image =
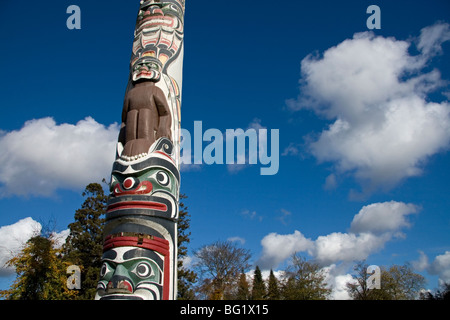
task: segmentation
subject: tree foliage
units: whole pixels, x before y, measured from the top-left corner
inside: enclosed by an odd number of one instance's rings
[[[70,232],[62,248],[57,248],[53,233],[49,232],[45,235],[39,234],[31,238],[26,244],[21,252],[10,260],[7,265],[15,268],[17,277],[10,289],[0,292],[0,296],[6,299],[21,299],[25,300],[34,299],[86,299],[90,300],[94,298],[102,262],[101,261],[103,250],[103,230],[105,222],[103,216],[106,211],[107,203],[107,198],[101,185],[97,183],[89,183],[82,194],[85,199],[80,209],[77,209],[74,215],[74,222],[70,223],[68,227]],[[186,205],[180,201],[179,209],[178,234],[178,299],[194,299],[195,297],[192,285],[196,280],[196,274],[183,266],[183,260],[187,255],[187,245],[190,241],[190,220]],[[71,265],[77,265],[81,270],[81,290],[69,290],[66,283],[68,278],[67,269]],[[180,195],[180,199],[186,199],[186,195]]]
[[[250,296],[249,283],[248,283],[246,274],[243,272],[241,272],[238,283],[236,293],[233,299],[238,300],[249,300]]]
[[[37,234],[28,240],[20,253],[7,262],[7,266],[14,266],[17,276],[10,289],[1,292],[1,296],[6,299],[13,300],[61,300],[72,299],[77,296],[77,292],[69,290],[66,284],[68,275],[66,274],[67,267],[71,264],[66,262],[62,258],[62,250],[57,248],[56,241],[52,234],[45,235],[41,234]]]
[[[236,243],[229,241],[217,241],[210,245],[206,245],[195,251],[194,254],[197,259],[195,266],[200,279],[200,283],[197,291],[201,297],[210,300],[217,300],[228,299],[235,295],[236,284],[242,271],[248,270],[250,266],[248,262],[251,256],[250,252],[243,248],[238,247]]]
[[[103,233],[104,221],[103,214],[105,213],[107,205],[107,197],[104,193],[102,186],[97,183],[89,183],[82,194],[85,199],[80,209],[76,210],[74,217],[75,221],[69,225],[70,234],[66,239],[64,247],[64,259],[72,264],[77,265],[84,271],[81,274],[81,288],[78,297],[80,299],[86,299],[90,300],[94,298],[102,264],[101,260],[103,251]]]
[[[262,300],[266,298],[266,289],[264,281],[262,277],[262,274],[260,269],[259,266],[255,266],[254,274],[252,286],[252,290],[251,294],[252,300]]]
[[[433,293],[428,291],[426,292],[421,292],[420,297],[421,300],[443,300],[450,301],[450,283],[444,283],[446,282],[442,283],[441,288],[437,290]]]
[[[405,264],[401,266],[397,265],[393,265],[388,268],[384,267],[380,267],[381,272],[380,277],[380,288],[368,289],[367,281],[370,275],[367,272],[368,265],[363,261],[359,261],[354,267],[355,275],[353,281],[346,283],[347,290],[352,298],[355,300],[412,300],[418,298],[425,283],[424,277],[414,272],[409,264]]]
[[[195,272],[189,269],[184,266],[184,260],[187,256],[188,250],[187,246],[190,242],[190,238],[191,232],[189,231],[190,225],[190,216],[188,212],[188,208],[182,200],[187,198],[187,196],[183,194],[180,195],[179,210],[179,217],[177,229],[178,229],[178,281],[177,300],[191,300],[195,298],[195,294],[193,288],[193,284],[197,281],[197,276]]]
[[[305,258],[294,254],[292,257],[292,262],[286,271],[286,276],[287,276],[282,285],[282,298],[288,300],[323,300],[327,299],[331,292],[331,290],[325,280],[326,276],[321,267],[316,263],[307,261]]]
[[[272,269],[271,268],[268,280],[267,291],[267,296],[266,296],[268,300],[279,300],[280,298],[280,291],[278,279],[276,278]]]

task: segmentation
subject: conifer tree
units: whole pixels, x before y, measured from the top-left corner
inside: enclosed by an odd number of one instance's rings
[[[278,281],[274,274],[272,269],[271,268],[268,280],[268,284],[267,299],[270,300],[279,300],[280,298],[280,291]]]
[[[249,286],[246,275],[244,272],[242,272],[239,279],[238,283],[237,290],[235,298],[237,300],[248,300],[250,296]]]
[[[192,287],[196,280],[197,276],[195,272],[189,269],[184,266],[184,259],[187,255],[187,245],[190,241],[191,232],[187,230],[189,230],[190,226],[190,217],[188,212],[188,208],[181,199],[187,199],[187,196],[183,194],[180,194],[179,212],[178,229],[178,281],[177,300],[191,300],[195,298],[195,294]]]
[[[266,290],[264,281],[262,277],[261,271],[259,267],[260,266],[256,266],[254,273],[253,283],[252,290],[252,300],[261,300],[265,299],[266,295]]]
[[[76,222],[69,224],[70,235],[67,238],[64,246],[65,260],[81,268],[81,289],[77,298],[90,300],[94,299],[98,280],[102,264],[101,259],[103,251],[103,233],[104,221],[103,214],[105,213],[107,204],[107,197],[104,193],[102,186],[97,183],[89,183],[82,194],[85,200],[80,209],[76,210],[74,217]]]

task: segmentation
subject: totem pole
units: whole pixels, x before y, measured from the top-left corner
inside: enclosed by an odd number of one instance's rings
[[[117,145],[116,158],[113,164],[110,186],[110,193],[105,220],[102,266],[95,299],[150,300],[176,300],[177,288],[177,228],[180,174],[180,117],[183,45],[184,0],[151,0],[141,1],[135,29],[130,66],[129,80],[125,95],[122,113],[122,123]]]

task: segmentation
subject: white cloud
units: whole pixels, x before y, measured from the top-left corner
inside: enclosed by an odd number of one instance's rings
[[[284,225],[288,225],[289,218],[292,214],[293,213],[285,209],[280,209],[281,214],[277,217],[275,218],[278,220]]]
[[[238,242],[242,245],[246,243],[244,242],[246,242],[244,238],[237,236],[233,236],[235,237],[231,237],[227,239],[227,241],[234,242]]]
[[[439,281],[441,284],[446,283],[450,283],[450,251],[446,251],[444,254],[436,256],[433,262],[427,267],[427,271],[431,274],[440,276],[439,277]]]
[[[52,235],[53,240],[54,238],[56,248],[61,248],[64,244],[66,240],[70,233],[70,229],[66,229],[60,232],[53,232]]]
[[[351,224],[351,231],[355,233],[368,232],[374,233],[376,234],[398,230],[403,227],[407,227],[411,224],[407,221],[407,216],[418,211],[418,207],[413,204],[406,204],[402,202],[390,201],[391,202],[376,203],[364,206],[354,218]]]
[[[391,239],[391,236],[387,234],[379,235],[379,236],[369,233],[361,233],[359,234],[335,232],[325,236],[320,236],[316,239],[313,254],[315,258],[320,264],[325,265],[341,261],[350,261],[366,259],[369,255],[381,249],[387,241]]]
[[[419,251],[420,256],[418,260],[412,262],[412,265],[415,270],[422,271],[426,269],[429,265],[429,263],[428,258],[423,251]]]
[[[195,260],[196,260],[195,256],[187,256],[189,255],[185,256],[181,259],[183,262],[183,268],[187,270],[187,269],[191,269],[195,264]]]
[[[57,188],[74,189],[84,188],[88,183],[98,181],[109,177],[112,164],[114,160],[115,148],[119,128],[117,124],[106,127],[98,123],[90,116],[74,125],[65,123],[57,125],[51,117],[27,121],[20,130],[5,132],[0,137],[0,164],[0,197],[12,195],[26,196],[30,195],[39,196],[51,196]]]
[[[363,207],[354,217],[349,233],[335,232],[325,235],[319,236],[314,240],[305,237],[301,232],[297,230],[292,234],[281,235],[276,233],[271,233],[267,235],[261,240],[262,250],[262,254],[257,263],[262,269],[276,268],[280,264],[297,252],[306,252],[313,257],[315,261],[324,266],[342,262],[349,262],[366,259],[369,255],[382,249],[387,242],[399,236],[401,229],[408,226],[407,216],[417,212],[417,207],[411,204],[407,204],[400,202],[390,201],[392,202],[376,203]],[[387,221],[378,221],[378,219],[389,220]]]
[[[420,256],[419,256],[418,260],[412,262],[413,267],[417,270],[420,271],[426,270],[429,274],[438,276],[440,285],[442,285],[445,283],[450,283],[450,251],[445,251],[445,253],[440,255],[436,256],[434,260],[430,263],[427,255],[423,251],[419,251]]]
[[[300,154],[300,145],[295,143],[290,143],[284,150],[282,154],[280,155],[285,156],[299,156]]]
[[[42,229],[41,224],[28,217],[17,222],[11,225],[4,226],[0,227],[0,238],[2,239],[2,243],[0,245],[0,276],[6,276],[14,273],[14,269],[10,267],[6,267],[5,264],[20,251],[25,243],[33,236],[40,233],[41,229]]]
[[[267,235],[261,240],[261,244],[263,247],[262,255],[256,264],[262,269],[268,269],[277,267],[281,263],[292,255],[293,253],[298,252],[307,251],[313,248],[314,244],[312,240],[305,238],[303,234],[296,230],[293,234],[281,235],[275,233],[271,233]]]
[[[408,53],[410,42],[376,36],[370,32],[360,33],[325,51],[322,57],[308,56],[301,62],[302,78],[301,94],[297,100],[287,101],[291,110],[310,109],[332,121],[329,127],[323,130],[318,138],[309,142],[309,151],[321,162],[334,162],[336,173],[352,173],[367,191],[372,191],[378,188],[390,188],[406,178],[422,174],[422,166],[429,156],[448,148],[450,140],[450,105],[447,100],[439,103],[430,102],[426,94],[446,84],[441,78],[439,70],[422,71],[429,63],[432,56],[440,51],[442,42],[450,39],[449,24],[437,24],[431,27],[424,28],[418,42],[419,55],[413,56]]]
[[[434,55],[442,53],[442,48],[441,44],[446,41],[450,41],[450,25],[446,23],[440,23],[438,22],[432,26],[426,27],[421,30],[421,33],[417,47],[426,55]]]
[[[252,220],[258,220],[260,223],[263,219],[263,218],[260,214],[259,216],[255,210],[251,211],[247,209],[246,209],[241,212],[242,215]]]
[[[335,174],[333,173],[329,175],[328,175],[325,181],[324,186],[323,186],[325,190],[332,190],[336,188],[337,186],[337,179]]]
[[[330,300],[350,300],[351,298],[346,288],[346,283],[354,281],[352,275],[347,273],[342,274],[343,271],[342,268],[334,264],[330,265],[321,269],[326,276],[325,280],[328,285],[332,291],[330,295]]]

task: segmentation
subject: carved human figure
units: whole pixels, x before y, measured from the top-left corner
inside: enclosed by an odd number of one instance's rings
[[[141,157],[147,154],[151,145],[159,138],[164,137],[171,139],[171,117],[170,110],[163,92],[153,81],[146,80],[142,80],[135,83],[134,87],[129,90],[125,96],[122,114],[122,130],[120,139],[124,147],[122,153],[122,157]]]

